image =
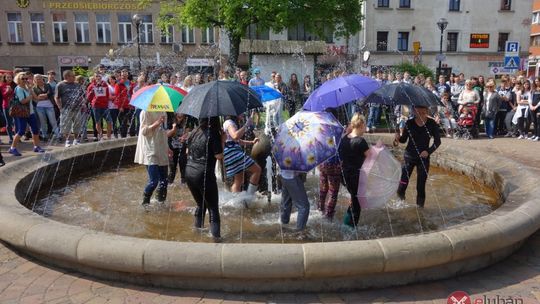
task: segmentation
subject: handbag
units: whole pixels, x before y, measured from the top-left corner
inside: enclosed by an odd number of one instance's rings
[[[30,115],[30,107],[27,105],[22,104],[17,96],[17,94],[15,94],[13,98],[12,103],[9,110],[9,114],[11,117],[18,118],[28,118]],[[26,99],[26,95],[23,90],[24,99],[25,97]]]

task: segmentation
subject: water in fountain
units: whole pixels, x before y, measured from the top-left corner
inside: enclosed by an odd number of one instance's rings
[[[286,233],[280,222],[279,196],[275,196],[270,204],[260,197],[251,208],[245,211],[224,189],[220,187],[220,204],[225,242],[275,242],[334,241],[354,239],[367,239],[428,231],[456,224],[488,213],[499,204],[496,192],[463,177],[432,167],[429,181],[431,189],[435,189],[438,208],[427,207],[423,212],[424,225],[417,209],[397,200],[392,200],[384,210],[362,210],[359,226],[353,231],[344,229],[339,221],[349,204],[347,190],[341,189],[334,222],[329,222],[312,209],[306,235],[299,236]],[[192,221],[193,201],[185,186],[173,185],[165,206],[157,207],[145,214],[140,207],[140,191],[132,191],[144,187],[144,171],[142,167],[121,167],[127,140],[124,144],[118,164],[114,171],[101,172],[95,177],[80,179],[67,185],[62,189],[53,191],[54,177],[47,196],[42,199],[32,208],[37,212],[57,220],[103,231],[148,238],[189,241],[211,241],[209,235],[202,230],[194,231],[190,229]],[[164,67],[187,74],[187,66],[179,63],[176,55],[172,53],[160,55],[161,65],[147,60],[143,61],[143,66],[155,66],[154,71],[160,71]],[[295,66],[301,71],[309,71],[310,63],[300,47],[292,56]],[[315,201],[318,195],[318,177],[315,173],[307,178],[306,188],[310,198]],[[217,61],[220,57],[214,52],[216,44],[205,47],[199,47],[193,56],[213,57]],[[289,61],[281,60],[281,71],[291,71],[291,65]],[[279,62],[281,49],[271,54],[274,62]],[[454,184],[464,184],[457,198]],[[336,66],[342,68],[347,63],[338,61]],[[275,173],[271,170],[268,174],[275,180]],[[119,54],[132,46],[123,46]],[[482,189],[482,193],[474,193],[475,188]],[[414,189],[409,189],[409,195],[414,196]],[[296,213],[291,216],[294,225]],[[445,216],[442,212],[443,208],[448,211]],[[189,199],[178,202],[180,197]],[[41,190],[41,181],[36,189]],[[70,165],[75,166],[75,158]],[[99,167],[103,169],[104,160]],[[133,116],[129,125],[134,123]],[[295,71],[297,75],[304,75]]]

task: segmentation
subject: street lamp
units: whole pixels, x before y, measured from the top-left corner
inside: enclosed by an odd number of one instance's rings
[[[443,18],[441,18],[437,23],[437,25],[440,30],[440,46],[439,59],[439,63],[438,74],[440,75],[442,71],[443,48],[443,33],[446,28],[448,24],[448,23],[447,19]]]
[[[132,21],[136,28],[137,38],[137,43],[138,63],[138,67],[139,73],[142,69],[141,64],[141,60],[140,41],[140,27],[142,20],[141,16],[139,14],[135,14],[132,18]]]

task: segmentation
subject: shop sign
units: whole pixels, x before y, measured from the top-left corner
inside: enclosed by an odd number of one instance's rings
[[[58,56],[58,62],[59,66],[88,66],[88,56]]]
[[[149,6],[139,3],[139,0],[95,0],[87,1],[55,0],[43,1],[43,9],[66,10],[89,10],[93,11],[100,10],[114,11],[129,10],[127,11],[142,10]]]
[[[489,48],[489,34],[484,34],[474,33],[470,35],[470,48]]]
[[[214,60],[210,58],[188,58],[186,61],[186,65],[189,66],[214,66]]]

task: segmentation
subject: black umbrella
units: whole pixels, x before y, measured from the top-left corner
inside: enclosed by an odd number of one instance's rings
[[[194,87],[184,98],[177,112],[189,115],[198,118],[204,118],[220,116],[235,116],[244,113],[249,109],[258,108],[263,106],[256,92],[248,87],[238,82],[232,81],[224,81],[218,80]]]
[[[375,91],[366,98],[364,102],[367,103],[373,103],[391,105],[407,105],[421,107],[429,107],[444,106],[440,100],[439,97],[424,87],[405,83],[397,83],[385,85]]]

